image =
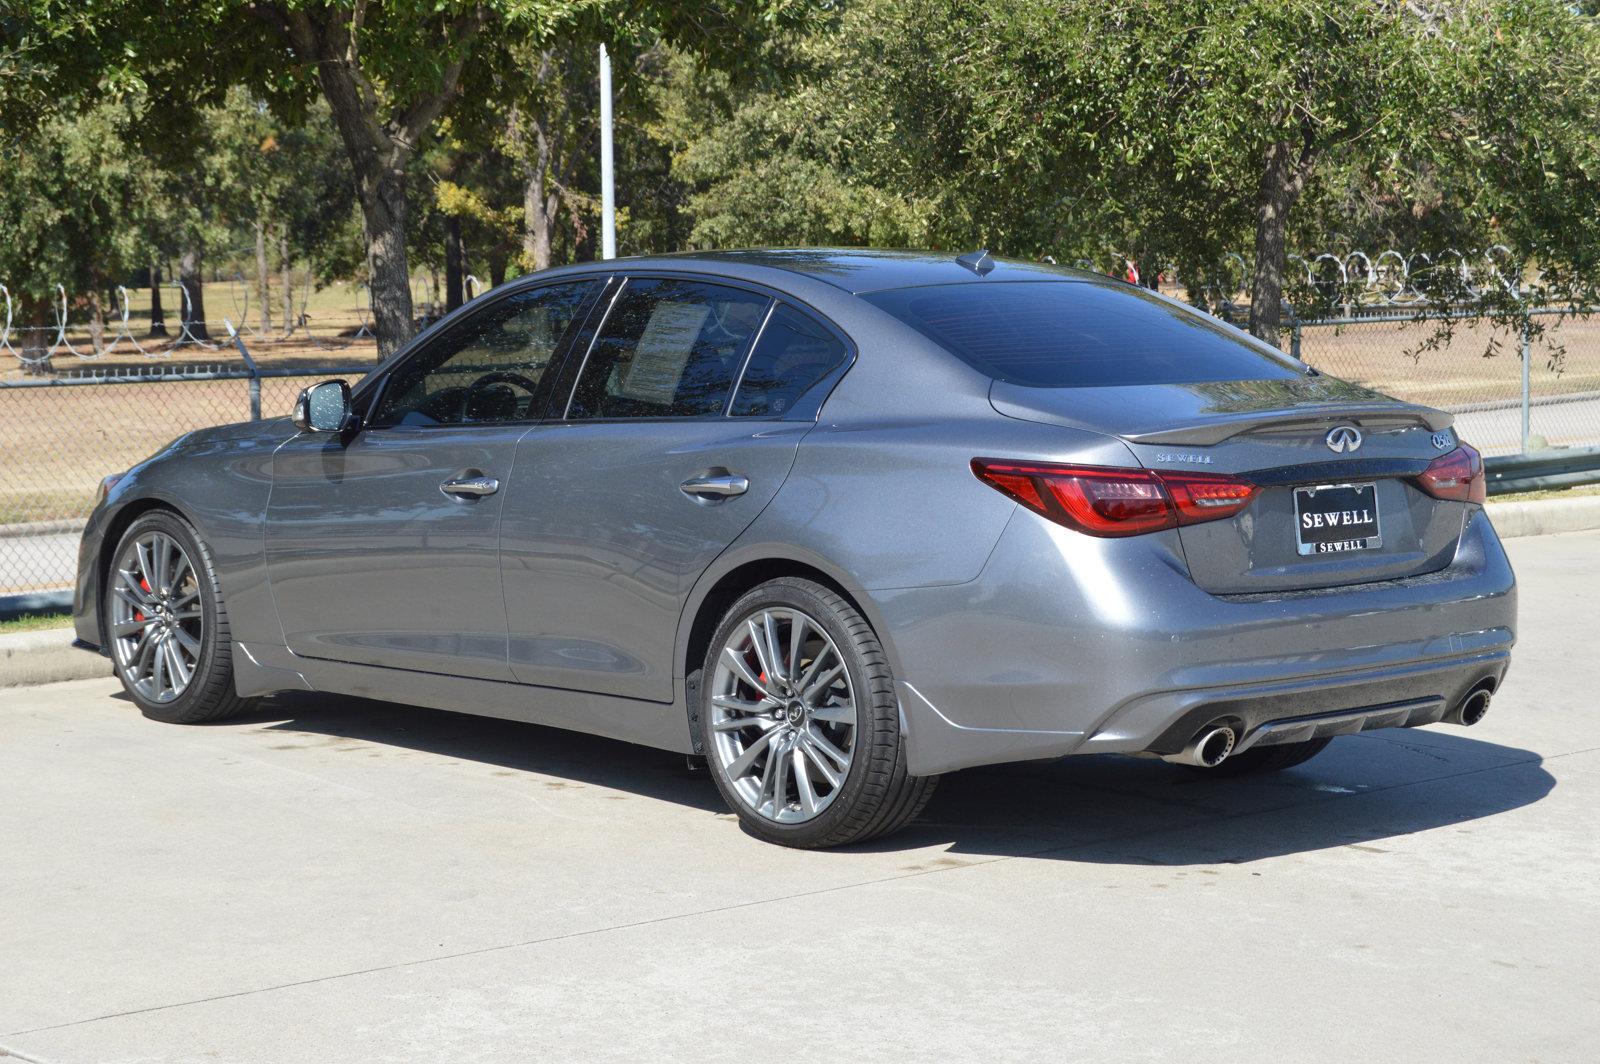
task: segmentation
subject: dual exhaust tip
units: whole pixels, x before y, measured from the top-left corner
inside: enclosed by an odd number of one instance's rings
[[[1238,741],[1238,733],[1229,725],[1213,725],[1203,729],[1177,754],[1163,755],[1163,760],[1173,763],[1205,768],[1213,768],[1223,763],[1232,753]]]
[[[1168,762],[1204,768],[1214,768],[1222,764],[1235,750],[1239,736],[1233,727],[1226,725],[1212,725],[1202,729],[1180,752],[1161,756]],[[1444,715],[1442,722],[1471,727],[1481,721],[1488,712],[1493,688],[1486,684],[1471,691]]]
[[[1464,726],[1473,726],[1483,719],[1489,708],[1493,688],[1486,686],[1480,686],[1469,693],[1442,718],[1443,722]]]

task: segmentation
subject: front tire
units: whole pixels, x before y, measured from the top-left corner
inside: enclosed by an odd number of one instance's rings
[[[755,588],[732,605],[713,635],[701,677],[700,735],[714,781],[747,830],[766,841],[799,848],[823,848],[863,841],[895,831],[912,821],[931,797],[937,778],[909,776],[893,679],[882,647],[866,619],[835,591],[810,580],[783,577]]]
[[[211,554],[188,523],[172,511],[153,510],[135,519],[119,541],[107,574],[103,615],[115,671],[125,690],[146,717],[167,723],[199,723],[226,719],[253,704],[237,695],[233,679],[231,633]]]

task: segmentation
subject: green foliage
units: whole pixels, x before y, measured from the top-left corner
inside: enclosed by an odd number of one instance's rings
[[[1263,0],[1240,2],[1113,0],[865,0],[848,8],[841,25],[794,42],[803,63],[792,84],[735,93],[680,64],[661,91],[680,172],[693,184],[694,240],[708,244],[787,242],[906,243],[995,250],[1107,266],[1124,254],[1176,268],[1190,280],[1218,274],[1225,254],[1253,247],[1266,152],[1286,144],[1299,184],[1287,221],[1290,249],[1319,250],[1346,240],[1438,251],[1506,243],[1556,276],[1594,275],[1600,54],[1595,22],[1545,0],[1473,0],[1428,14],[1429,5]]]
[[[595,47],[605,41],[615,62],[620,246],[625,253],[753,244],[872,244],[997,251],[1112,269],[1124,256],[1177,271],[1199,299],[1251,283],[1227,257],[1257,248],[1256,283],[1289,253],[1353,247],[1496,254],[1505,279],[1481,296],[1495,313],[1513,315],[1520,299],[1600,301],[1600,27],[1592,7],[1545,0],[1458,0],[1454,3],[1298,0],[876,0],[682,4],[643,0],[225,0],[11,0],[0,19],[0,277],[16,291],[102,284],[197,241],[230,251],[249,246],[254,225],[271,226],[323,275],[362,276],[383,226],[402,229],[412,262],[438,267],[445,217],[459,218],[471,270],[481,277],[594,255],[599,227]],[[1467,295],[1454,259],[1421,280],[1440,306]],[[1289,270],[1286,298],[1306,312],[1341,296],[1297,283]]]

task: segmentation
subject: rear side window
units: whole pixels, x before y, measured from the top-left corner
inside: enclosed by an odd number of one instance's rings
[[[576,385],[567,415],[569,419],[594,419],[716,416],[722,414],[751,340],[771,301],[746,291],[700,282],[665,279],[635,279],[628,281],[596,337]]]
[[[741,380],[730,411],[734,417],[780,417],[792,408],[808,391],[845,361],[848,353],[843,343],[821,325],[794,308],[779,303],[761,333]]]
[[[882,291],[862,297],[928,337],[985,374],[1005,382],[1034,387],[1092,387],[1289,378],[1300,376],[1293,367],[1198,313],[1171,304],[1131,286],[1085,282],[982,282]]]

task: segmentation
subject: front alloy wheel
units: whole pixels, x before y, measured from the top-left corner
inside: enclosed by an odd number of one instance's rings
[[[197,723],[223,719],[244,710],[250,703],[238,695],[233,677],[231,631],[211,554],[193,526],[174,512],[156,508],[137,517],[124,533],[110,557],[105,580],[102,617],[106,640],[123,687],[146,716],[169,723]]]
[[[146,701],[160,706],[176,701],[189,686],[200,660],[204,630],[199,578],[189,555],[175,537],[162,530],[150,530],[126,543],[111,572],[110,633],[116,664],[125,682]]]

